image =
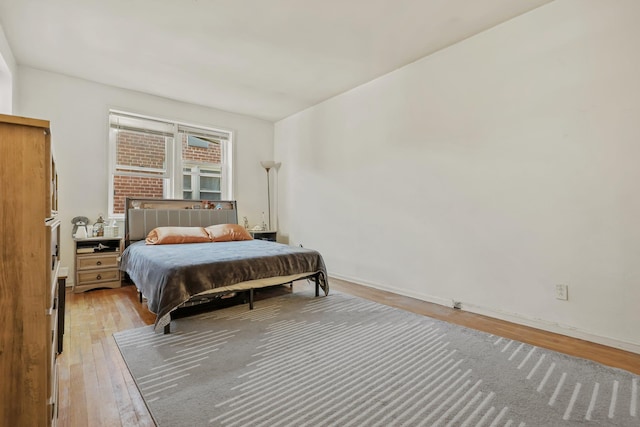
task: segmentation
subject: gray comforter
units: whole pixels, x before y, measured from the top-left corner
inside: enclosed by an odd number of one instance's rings
[[[147,298],[149,310],[157,315],[155,326],[156,332],[170,322],[170,313],[193,296],[217,288],[233,285],[245,281],[297,274],[307,273],[311,275],[319,273],[321,286],[326,295],[329,291],[326,269],[322,256],[318,252],[313,250],[260,240],[164,245],[146,245],[144,241],[132,243],[123,253],[120,269],[126,272],[142,293]]]

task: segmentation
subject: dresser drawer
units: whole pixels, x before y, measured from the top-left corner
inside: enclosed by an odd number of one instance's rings
[[[49,340],[47,344],[48,359],[47,374],[48,381],[47,384],[47,389],[52,393],[55,387],[55,383],[57,378],[57,358],[58,336],[58,310],[53,310],[50,316],[47,316],[50,331],[48,336]]]
[[[58,310],[51,310],[51,314],[49,317],[50,332],[51,336],[50,337],[51,347],[52,351],[51,352],[54,356],[57,355],[57,343],[58,333],[57,335],[58,329]]]
[[[120,275],[119,270],[115,269],[104,269],[102,270],[79,271],[77,275],[78,277],[78,285],[81,285],[85,283],[99,282],[118,281],[120,280]]]
[[[58,416],[59,408],[59,384],[58,379],[57,364],[56,364],[53,375],[48,405],[51,425],[53,427],[57,425]]]
[[[106,254],[87,256],[78,257],[77,261],[78,265],[75,267],[79,270],[102,268],[117,267],[120,254],[118,253],[109,253],[111,254]]]

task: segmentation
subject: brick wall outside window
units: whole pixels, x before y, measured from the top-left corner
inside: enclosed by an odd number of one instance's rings
[[[138,167],[163,169],[165,161],[165,137],[120,130],[117,137],[117,164]],[[163,178],[122,176],[116,175],[114,179],[114,213],[124,213],[124,202],[127,197],[163,198]],[[209,148],[187,146],[187,136],[182,134],[182,152],[183,160],[201,163],[221,163],[221,150],[219,145],[213,145]]]
[[[119,131],[117,138],[117,164],[130,166],[163,169],[165,161],[165,137],[128,131]]]
[[[188,146],[187,141],[186,135],[183,135],[182,142],[182,152],[183,160],[190,161],[202,162],[207,163],[221,163],[221,152],[220,145],[212,145],[211,148],[207,148]]]
[[[163,178],[157,178],[137,177],[129,176],[114,176],[114,213],[124,213],[124,202],[126,197],[163,198]]]

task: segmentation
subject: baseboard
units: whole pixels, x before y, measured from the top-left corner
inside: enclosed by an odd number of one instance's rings
[[[337,279],[372,288],[393,293],[404,296],[409,297],[428,302],[450,307],[452,306],[452,300],[423,294],[414,293],[401,289],[353,277],[331,274],[330,278],[334,277]]]
[[[576,328],[547,321],[540,319],[532,319],[516,313],[510,313],[462,302],[464,310],[474,313],[483,315],[538,329],[571,337],[635,353],[640,355],[640,344],[625,341],[609,337],[602,336]]]
[[[481,306],[462,301],[463,310],[482,315],[546,331],[603,345],[635,353],[640,355],[640,344],[602,336],[568,326],[542,320],[530,318],[516,313],[511,313],[491,308]],[[426,302],[438,304],[448,307],[452,307],[452,300],[414,292],[409,292],[405,290],[357,278],[333,274],[330,276],[356,284],[413,298]]]

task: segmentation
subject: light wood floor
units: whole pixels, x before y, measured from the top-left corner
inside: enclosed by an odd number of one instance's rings
[[[112,336],[114,332],[152,324],[156,319],[137,299],[136,290],[132,285],[117,289],[96,290],[80,294],[67,293],[66,319],[63,352],[60,356],[59,374],[60,400],[58,425],[62,427],[90,426],[122,427],[150,426],[154,424],[121,356]],[[640,374],[640,355],[546,332],[409,298],[333,279],[331,283],[333,289],[413,312],[572,355],[585,358]],[[280,287],[273,290],[257,292],[256,299],[268,297],[289,291],[289,287]],[[293,287],[304,286],[302,282]]]

